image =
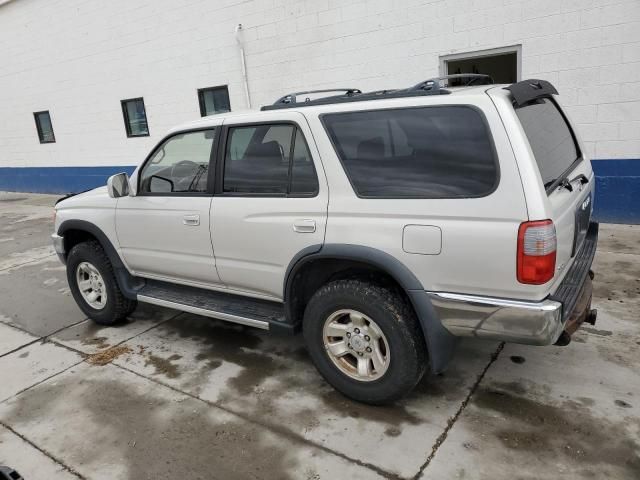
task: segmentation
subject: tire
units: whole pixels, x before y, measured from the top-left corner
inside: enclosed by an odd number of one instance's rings
[[[322,286],[311,298],[305,310],[303,322],[303,331],[308,350],[319,373],[337,390],[346,396],[357,401],[374,405],[390,404],[409,394],[424,375],[428,360],[423,334],[413,309],[401,295],[393,289],[359,280],[337,280]],[[339,357],[330,353],[334,347],[341,352],[345,351],[345,346],[340,344],[340,337],[332,337],[328,333],[338,333],[342,328],[347,329],[342,338],[348,347],[347,353]],[[379,360],[386,356],[387,362],[378,361],[379,369],[367,356],[375,355],[377,350],[380,354]],[[366,366],[367,375],[360,375],[359,367],[361,360]],[[356,334],[352,327],[359,324],[363,325]],[[331,348],[325,346],[325,342],[331,343]],[[363,333],[370,333],[362,338]]]
[[[100,244],[96,241],[87,241],[75,245],[68,254],[67,261],[67,277],[71,292],[77,304],[84,313],[97,324],[109,326],[119,323],[135,310],[138,302],[126,298],[122,293],[117,283],[113,268],[109,259]],[[79,269],[85,277],[94,271],[97,276],[96,287],[104,294],[95,301],[93,307],[81,291],[79,284]],[[97,305],[101,301],[103,305]]]

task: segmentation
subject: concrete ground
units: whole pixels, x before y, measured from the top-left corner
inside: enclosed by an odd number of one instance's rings
[[[326,385],[311,365],[300,338],[281,337],[171,310],[141,306],[125,325],[104,329],[87,321],[70,296],[64,270],[50,246],[52,196],[0,193],[0,463],[14,467],[27,479],[248,479],[371,479],[376,478],[455,479],[511,479],[640,478],[640,324],[638,320],[640,289],[640,226],[602,225],[596,264],[595,307],[600,309],[597,326],[582,329],[568,347],[531,347],[472,340],[462,341],[453,365],[445,375],[427,377],[410,397],[393,408],[374,408],[348,401]]]

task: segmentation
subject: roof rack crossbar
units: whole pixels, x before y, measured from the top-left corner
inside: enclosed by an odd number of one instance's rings
[[[297,103],[297,97],[303,95],[323,93],[340,92],[344,92],[345,96],[349,96],[362,93],[360,89],[354,88],[335,88],[331,89],[312,90],[296,92],[285,95],[276,100],[273,105],[288,104],[293,104]],[[306,98],[304,103],[311,102],[310,98]]]
[[[445,81],[454,80],[460,80],[469,79],[462,86],[485,85],[493,84],[494,82],[491,76],[483,74],[464,73],[462,74],[454,74],[428,79],[409,88],[409,91],[425,90],[429,91],[441,89],[440,83]]]
[[[298,103],[292,102],[282,102],[281,99],[271,105],[266,105],[261,107],[262,111],[282,109],[298,107],[326,105],[330,104],[356,102],[361,101],[398,98],[449,94],[451,92],[443,88],[433,90],[418,90],[412,91],[408,89],[392,90],[381,90],[370,92],[356,92],[349,94],[323,97],[316,99]]]

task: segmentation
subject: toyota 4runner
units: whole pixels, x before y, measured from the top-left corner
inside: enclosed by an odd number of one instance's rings
[[[210,116],[171,130],[128,179],[124,173],[110,177],[107,186],[62,199],[56,206],[54,247],[66,266],[70,289],[80,308],[98,324],[111,325],[126,318],[140,301],[267,330],[292,333],[302,330],[310,356],[324,378],[347,397],[374,404],[390,403],[411,391],[426,371],[443,372],[453,355],[458,338],[467,336],[534,345],[566,345],[581,322],[595,322],[596,312],[591,309],[591,266],[596,247],[598,227],[591,219],[595,175],[574,128],[558,102],[556,88],[544,80],[527,80],[510,85],[493,85],[489,76],[459,75],[428,80],[408,89],[366,92],[355,89],[293,93],[258,111]]]

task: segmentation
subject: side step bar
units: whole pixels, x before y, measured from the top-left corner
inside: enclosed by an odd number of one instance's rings
[[[181,311],[209,317],[267,330],[269,329],[269,323],[265,321],[232,315],[184,304],[177,303],[170,301],[139,294],[138,297],[138,301],[156,305]]]
[[[293,326],[285,323],[284,306],[280,303],[273,302],[203,289],[148,280],[145,286],[137,292],[138,301],[239,324],[265,330],[284,330],[293,333]]]

